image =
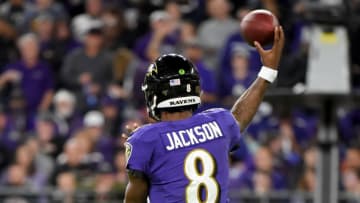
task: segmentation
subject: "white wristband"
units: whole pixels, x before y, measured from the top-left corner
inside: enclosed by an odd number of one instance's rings
[[[271,83],[273,83],[277,77],[278,71],[268,67],[264,66],[262,66],[262,67],[259,73],[258,72],[258,77],[260,77],[267,81]]]

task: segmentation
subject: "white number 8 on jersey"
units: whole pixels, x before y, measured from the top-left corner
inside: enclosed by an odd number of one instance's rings
[[[210,153],[203,149],[196,149],[188,153],[185,159],[184,164],[184,172],[190,182],[186,188],[185,194],[187,203],[217,203],[219,196],[219,188],[218,183],[214,177],[216,170],[216,164],[214,159]],[[206,197],[203,201],[201,198],[200,189],[203,188],[206,192]],[[202,168],[201,172],[197,165],[199,162]]]

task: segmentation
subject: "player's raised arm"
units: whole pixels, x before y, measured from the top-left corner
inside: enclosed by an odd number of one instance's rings
[[[240,126],[241,132],[245,129],[251,121],[257,110],[262,100],[266,90],[269,84],[275,79],[277,74],[277,70],[281,56],[284,45],[285,39],[283,30],[281,26],[275,27],[274,40],[273,47],[269,50],[264,50],[262,46],[257,42],[255,42],[255,46],[261,57],[263,65],[262,69],[259,73],[258,77],[252,84],[237,100],[232,108],[232,112],[235,118],[238,122]]]

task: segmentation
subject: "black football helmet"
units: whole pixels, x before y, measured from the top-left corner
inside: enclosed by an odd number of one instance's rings
[[[153,63],[149,67],[142,86],[142,90],[144,93],[147,107],[150,117],[156,120],[160,121],[160,111],[175,112],[179,112],[189,110],[196,110],[200,103],[200,78],[195,66],[186,58],[178,54],[165,54],[160,57]]]

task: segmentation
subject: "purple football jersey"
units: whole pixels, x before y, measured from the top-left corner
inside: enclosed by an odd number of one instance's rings
[[[217,202],[224,203],[227,201],[229,166],[228,156],[230,151],[237,146],[240,140],[240,129],[231,113],[227,110],[223,109],[210,109],[184,120],[167,122],[160,122],[143,126],[134,132],[132,136],[126,142],[127,168],[133,170],[140,171],[146,175],[149,180],[150,185],[149,198],[152,203],[188,202],[195,203],[200,202],[213,203]]]

